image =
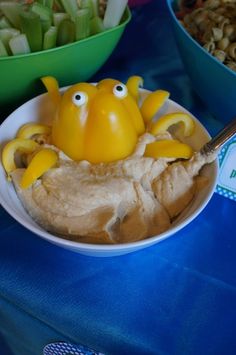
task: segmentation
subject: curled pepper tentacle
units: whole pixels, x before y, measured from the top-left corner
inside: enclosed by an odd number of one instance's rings
[[[29,139],[15,138],[4,146],[2,153],[2,163],[9,179],[11,179],[9,174],[17,168],[15,161],[15,154],[18,150],[22,153],[29,153],[27,154],[34,152],[39,146],[37,143],[32,140]]]
[[[137,103],[139,102],[140,95],[139,94],[139,88],[142,87],[143,87],[143,78],[139,76],[131,76],[127,81],[126,85],[130,94],[134,98]]]
[[[180,123],[182,123],[182,124],[184,128],[184,136],[189,136],[193,133],[195,126],[194,122],[190,115],[187,114],[182,112],[174,112],[176,113],[172,113],[166,114],[162,116],[155,122],[151,125],[150,129],[150,133],[154,135],[165,132],[166,131],[173,125]]]
[[[180,141],[170,139],[172,140],[163,140],[152,142],[154,143],[147,144],[145,151],[144,156],[148,157],[157,158],[177,158],[188,159],[193,155],[193,151],[191,147],[188,145],[180,142]]]
[[[36,123],[27,123],[20,127],[20,128],[17,133],[16,137],[19,138],[28,139],[37,134],[44,134],[49,135],[51,132],[51,128],[48,126],[42,124]]]
[[[54,77],[48,76],[44,76],[46,77],[42,77],[41,80],[46,88],[50,97],[50,98],[53,103],[55,107],[57,107],[61,99],[58,82]]]
[[[140,109],[145,123],[147,123],[151,121],[151,120],[168,99],[170,95],[170,93],[166,91],[162,90],[158,90],[154,92],[153,92],[146,97]]]
[[[58,156],[56,152],[54,150],[47,148],[43,148],[37,153],[35,155],[24,172],[20,183],[20,187],[23,189],[29,188],[28,187],[47,171],[54,166],[55,166],[58,160]]]

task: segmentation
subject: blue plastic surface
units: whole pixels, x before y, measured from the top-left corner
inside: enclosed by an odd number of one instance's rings
[[[148,354],[167,355],[234,355],[236,347],[235,327],[236,311],[236,242],[235,223],[236,203],[215,193],[209,204],[196,220],[181,231],[168,239],[147,249],[123,256],[110,258],[93,258],[80,255],[50,244],[25,229],[12,219],[4,210],[0,207],[0,333],[14,355],[41,355],[46,344],[62,341],[84,346],[105,354],[118,355],[144,355]],[[144,77],[145,87],[152,90],[158,88],[169,90],[172,98],[194,113],[206,126],[211,134],[215,134],[223,125],[211,116],[204,105],[192,89],[191,84],[180,59],[175,44],[165,2],[160,0],[133,9],[133,18],[115,52],[106,64],[92,80],[96,81],[106,77],[114,77],[125,81],[129,75],[137,74]]]

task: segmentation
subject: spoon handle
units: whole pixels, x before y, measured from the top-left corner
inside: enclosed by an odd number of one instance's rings
[[[227,141],[235,134],[236,134],[236,117],[213,138],[202,147],[200,151],[202,154],[207,155],[211,154],[215,152]]]

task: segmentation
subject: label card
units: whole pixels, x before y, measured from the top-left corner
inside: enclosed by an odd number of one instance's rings
[[[217,192],[221,195],[236,201],[236,137],[232,137],[222,148],[219,154],[220,171],[218,178],[218,183],[216,188],[216,192]]]

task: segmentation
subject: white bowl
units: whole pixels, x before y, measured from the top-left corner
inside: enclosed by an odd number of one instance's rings
[[[218,172],[218,162],[216,161],[202,168],[201,175],[205,176],[209,179],[209,183],[205,188],[198,192],[191,204],[186,208],[174,222],[169,230],[156,236],[145,239],[140,241],[123,244],[107,245],[87,244],[68,240],[49,233],[37,224],[33,220],[23,207],[15,191],[13,184],[8,182],[2,164],[0,166],[0,178],[1,182],[0,189],[0,202],[5,210],[16,220],[26,228],[42,238],[61,247],[69,249],[82,254],[93,256],[114,256],[129,253],[155,244],[171,236],[195,219],[208,203],[214,192],[216,184]],[[45,117],[47,121],[47,115],[42,110],[47,95],[43,94],[27,102],[16,110],[4,121],[0,127],[0,150],[4,146],[6,142],[14,138],[19,127],[28,122],[37,121],[45,122]],[[195,150],[199,150],[210,138],[209,134],[199,121],[195,117],[191,115],[196,123],[196,128],[193,136],[188,137],[187,141]],[[161,112],[183,112],[190,113],[172,100],[168,100]],[[143,97],[147,95],[148,90],[141,91]]]

